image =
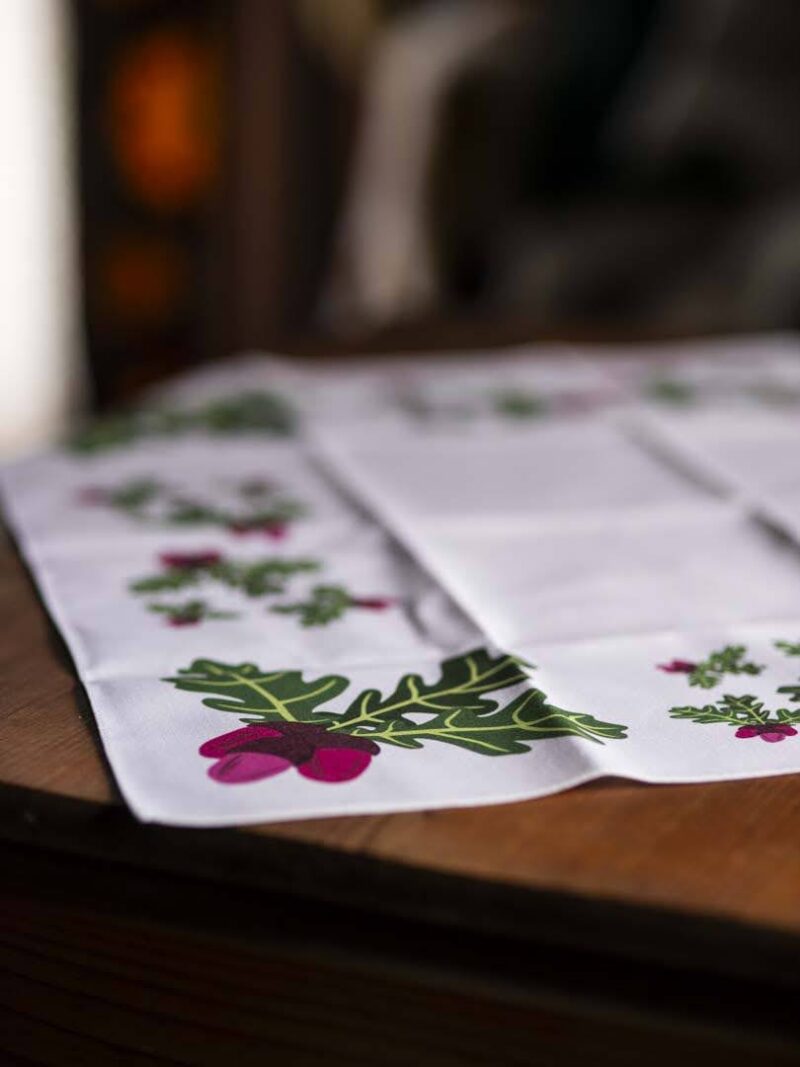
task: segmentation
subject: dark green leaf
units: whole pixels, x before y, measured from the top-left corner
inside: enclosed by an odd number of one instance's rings
[[[764,703],[751,695],[736,696],[726,693],[715,705],[707,705],[700,707],[686,706],[670,708],[669,713],[674,718],[689,719],[699,724],[722,723],[739,726],[744,725],[762,725],[771,721],[771,712],[764,709]]]
[[[661,378],[651,381],[646,388],[647,395],[655,401],[676,406],[684,406],[690,404],[694,398],[694,391],[691,385],[674,379]]]
[[[213,433],[231,434],[257,431],[263,433],[281,436],[289,435],[294,431],[296,424],[295,412],[286,399],[273,392],[260,391],[247,393],[213,402],[194,414],[195,423]]]
[[[626,727],[600,721],[590,715],[569,712],[549,704],[545,694],[532,687],[498,710],[489,711],[463,707],[437,713],[422,724],[396,719],[376,730],[360,728],[353,731],[358,735],[407,747],[419,747],[427,740],[445,742],[478,753],[495,756],[522,753],[536,740],[566,736],[577,736],[602,743],[602,739],[623,739]]]
[[[449,743],[473,752],[489,755],[505,755],[525,752],[534,740],[572,735],[596,741],[625,738],[625,727],[552,706],[540,690],[530,687],[529,673],[520,659],[479,649],[443,662],[438,680],[427,684],[418,673],[403,676],[391,694],[383,700],[378,690],[366,689],[341,715],[316,709],[346,690],[347,679],[333,674],[306,682],[299,671],[263,671],[251,663],[233,666],[206,659],[196,660],[189,669],[168,680],[181,690],[219,694],[203,701],[209,707],[239,714],[246,723],[278,718],[324,723],[328,729],[408,748],[419,748],[428,740]],[[523,684],[528,687],[501,708],[492,694]]]
[[[481,648],[443,662],[440,679],[427,684],[418,673],[404,676],[390,695],[382,700],[378,690],[365,690],[332,729],[340,729],[405,748],[419,748],[427,740],[442,741],[488,755],[500,755],[524,752],[530,742],[541,738],[574,735],[593,739],[625,737],[625,727],[601,722],[588,715],[570,713],[547,703],[545,695],[539,689],[529,688],[499,710],[498,699],[489,695],[530,681],[529,674],[521,660],[508,655],[493,656]],[[426,715],[422,723],[410,716]]]
[[[145,593],[178,590],[196,586],[200,582],[201,570],[194,568],[171,568],[160,574],[147,577],[131,582],[128,588],[135,593]]]
[[[312,588],[310,598],[293,603],[273,606],[270,611],[283,614],[298,614],[302,625],[306,627],[323,626],[341,617],[352,605],[352,597],[343,587],[336,585],[318,585]]]
[[[502,416],[513,419],[524,420],[541,416],[546,412],[547,406],[545,402],[541,397],[534,393],[519,389],[515,389],[496,393],[494,399],[494,405],[496,412]]]
[[[687,719],[699,724],[722,723],[731,723],[730,716],[724,711],[719,711],[715,705],[706,705],[701,707],[689,706],[677,706],[669,709],[669,716],[678,719]]]
[[[703,688],[712,688],[720,682],[725,674],[742,675],[740,674],[757,675],[763,671],[764,667],[749,661],[745,660],[746,650],[745,645],[730,645],[713,652],[704,660],[698,663],[689,676],[689,684]]]
[[[140,439],[155,436],[175,436],[199,430],[215,434],[228,435],[253,432],[274,436],[289,436],[296,428],[296,413],[286,398],[272,392],[256,391],[218,400],[198,409],[177,410],[163,409],[141,410],[98,420],[73,437],[68,446],[75,452],[91,453],[129,444]]]
[[[245,716],[243,721],[254,722],[282,719],[291,721],[318,722],[325,723],[333,720],[332,714],[318,711],[320,705],[333,699],[347,689],[348,679],[337,675],[327,675],[308,681],[304,680],[300,671],[291,670],[265,671],[250,663],[230,665],[207,659],[197,659],[188,670],[180,671],[176,677],[165,678],[179,689],[194,692],[220,694],[202,701],[208,707]]]

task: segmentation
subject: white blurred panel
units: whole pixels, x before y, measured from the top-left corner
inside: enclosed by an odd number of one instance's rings
[[[0,5],[0,455],[4,457],[50,442],[62,430],[69,407],[78,394],[78,330],[77,307],[78,277],[75,241],[71,122],[72,110],[68,12],[65,0],[1,0]]]

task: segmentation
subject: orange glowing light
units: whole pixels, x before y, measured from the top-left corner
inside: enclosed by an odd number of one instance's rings
[[[149,206],[162,211],[175,211],[194,205],[209,189],[215,176],[218,154],[218,70],[214,49],[197,37],[174,28],[157,30],[130,45],[120,61],[111,85],[109,104],[109,124],[113,153],[123,179],[131,192]]]

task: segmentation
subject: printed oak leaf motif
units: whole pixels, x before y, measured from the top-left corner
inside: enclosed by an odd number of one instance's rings
[[[240,502],[234,505],[199,500],[187,493],[178,491],[154,478],[133,478],[119,486],[106,488],[91,485],[78,493],[78,501],[85,505],[108,507],[138,521],[170,526],[187,527],[209,525],[222,527],[238,535],[259,534],[274,540],[286,538],[291,523],[308,514],[305,505],[282,492],[279,487],[267,481],[248,479],[234,486],[234,492]]]
[[[443,661],[438,679],[428,683],[418,674],[404,675],[386,698],[376,689],[367,689],[353,699],[344,712],[334,712],[324,706],[347,690],[348,679],[337,674],[306,681],[300,671],[265,671],[253,664],[231,665],[208,659],[196,660],[189,668],[166,680],[178,689],[215,695],[202,700],[207,707],[237,714],[247,727],[205,742],[199,753],[217,760],[209,772],[215,780],[232,783],[256,780],[295,766],[304,775],[326,781],[348,781],[363,772],[384,743],[406,749],[420,749],[428,740],[452,744],[476,754],[499,756],[526,753],[533,741],[573,735],[597,742],[625,738],[627,728],[550,705],[541,690],[530,687],[530,668],[516,657],[478,650]],[[523,685],[527,687],[508,700],[496,694]]]
[[[698,662],[676,659],[668,663],[658,665],[658,669],[668,673],[686,673],[690,685],[708,689],[715,687],[726,674],[737,675],[758,675],[764,670],[764,666],[756,664],[745,659],[747,651],[745,645],[728,645],[709,654],[707,658]]]
[[[673,378],[662,377],[653,379],[645,386],[645,395],[655,402],[673,406],[688,406],[695,400],[695,390],[689,383]]]
[[[700,706],[682,705],[669,708],[671,718],[688,720],[702,725],[721,724],[735,727],[735,736],[740,739],[758,738],[769,743],[777,743],[797,735],[800,722],[800,709],[778,708],[774,710],[765,707],[765,701],[749,694],[737,695],[726,693],[715,702]],[[724,675],[759,675],[765,668],[746,659],[747,650],[745,645],[733,645],[711,653],[706,660],[695,663],[679,660],[659,665],[660,669],[672,673],[686,673],[689,684],[709,689],[718,684]],[[792,701],[800,701],[800,685],[785,685],[777,689],[778,694],[789,694]],[[774,645],[789,655],[800,655],[800,645],[777,640]]]
[[[163,489],[162,485],[156,480],[151,478],[133,478],[116,488],[107,488],[96,486],[89,486],[79,491],[78,499],[81,504],[92,506],[104,506],[126,513],[135,518],[142,517],[147,507],[156,499]]]
[[[143,438],[184,436],[188,433],[204,432],[216,436],[232,436],[244,434],[257,434],[282,437],[291,435],[296,431],[297,418],[294,409],[286,399],[278,393],[266,391],[253,391],[217,400],[200,407],[180,410],[154,408],[132,411],[97,420],[73,437],[69,443],[70,450],[78,454],[90,454],[129,445]]]
[[[764,702],[751,695],[735,696],[726,693],[716,704],[700,707],[686,706],[670,708],[669,714],[674,718],[689,720],[699,724],[721,723],[736,727],[735,736],[744,739],[758,737],[767,742],[779,742],[797,734],[795,724],[800,723],[800,710],[794,711],[784,708],[771,711],[764,708]]]
[[[259,598],[283,593],[290,578],[296,574],[319,569],[320,563],[315,559],[269,557],[251,561],[239,561],[225,558],[217,550],[185,553],[168,552],[160,554],[161,572],[130,582],[129,589],[135,594],[147,594],[188,589],[215,582],[239,591],[248,598]],[[148,610],[165,614],[171,626],[196,624],[205,619],[223,619],[236,617],[234,613],[212,610],[205,600],[194,600],[182,605],[148,604]]]
[[[493,394],[493,404],[495,412],[506,419],[525,420],[539,417],[547,413],[547,405],[541,396],[531,391],[520,388],[501,390]]]
[[[129,587],[136,594],[178,589],[196,586],[202,582],[216,582],[231,588],[238,589],[248,597],[255,598],[284,593],[289,579],[296,574],[319,570],[320,561],[309,558],[290,558],[268,557],[250,561],[235,560],[224,557],[218,552],[187,553],[163,553],[160,557],[162,572],[132,582]]]
[[[147,608],[151,612],[165,615],[168,625],[175,627],[193,626],[198,624],[205,619],[228,619],[235,618],[236,614],[231,612],[214,610],[205,600],[196,599],[178,603],[150,603]]]
[[[791,642],[783,640],[774,641],[774,647],[784,652],[785,655],[790,656],[800,656],[800,642]]]
[[[327,675],[307,683],[299,670],[265,671],[253,664],[228,665],[209,659],[196,659],[188,669],[180,670],[177,676],[165,679],[178,689],[193,692],[216,694],[203,700],[203,705],[216,710],[234,712],[246,723],[258,723],[278,721],[326,723],[335,720],[332,714],[319,711],[320,705],[340,695],[348,686],[347,678],[337,675]]]
[[[342,585],[315,585],[307,599],[291,603],[275,605],[269,609],[273,612],[283,614],[298,614],[302,627],[316,627],[326,625],[342,617],[351,609],[359,609],[381,611],[391,607],[395,602],[393,598],[380,596],[353,596]]]

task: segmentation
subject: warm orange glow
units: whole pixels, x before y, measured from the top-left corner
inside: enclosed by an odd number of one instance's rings
[[[155,31],[131,45],[121,59],[112,84],[109,107],[112,146],[117,164],[129,189],[150,207],[173,212],[192,205],[209,189],[216,170],[218,135],[216,92],[218,87],[217,66],[212,47],[191,35],[174,28]]]
[[[114,318],[145,325],[158,325],[168,318],[184,295],[187,281],[187,267],[184,254],[178,246],[162,239],[133,236],[116,239],[101,256],[100,275],[104,311]]]

